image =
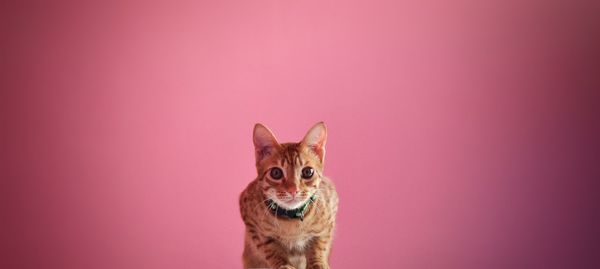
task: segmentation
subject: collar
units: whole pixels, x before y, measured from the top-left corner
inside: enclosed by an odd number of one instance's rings
[[[305,212],[308,210],[309,205],[315,201],[316,197],[314,195],[309,198],[310,199],[301,206],[295,209],[289,210],[287,210],[278,206],[274,201],[270,199],[265,202],[267,206],[267,207],[271,212],[277,216],[284,216],[291,219],[295,219],[299,218],[302,222],[303,220]]]

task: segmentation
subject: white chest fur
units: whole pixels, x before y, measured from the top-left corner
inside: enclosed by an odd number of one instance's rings
[[[289,238],[281,241],[291,250],[303,251],[307,247],[309,242],[311,238],[309,237],[303,237],[301,238],[298,237],[294,238]]]

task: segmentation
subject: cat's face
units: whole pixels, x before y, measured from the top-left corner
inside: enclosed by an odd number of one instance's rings
[[[260,188],[265,198],[272,200],[281,207],[288,209],[295,209],[307,202],[310,197],[316,194],[322,177],[324,155],[325,153],[326,129],[324,123],[319,123],[311,128],[302,141],[298,143],[287,143],[279,144],[270,130],[261,124],[256,125],[254,131],[254,142],[256,153],[256,163]]]

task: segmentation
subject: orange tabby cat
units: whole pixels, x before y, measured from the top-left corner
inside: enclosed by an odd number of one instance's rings
[[[253,137],[256,156],[257,178],[249,184],[240,196],[240,207],[241,215],[246,227],[243,258],[244,268],[293,268],[302,269],[329,268],[328,261],[332,240],[338,203],[338,197],[333,184],[329,179],[323,176],[323,165],[327,133],[325,125],[321,122],[312,127],[301,142],[279,144],[270,130],[261,124],[256,124]]]

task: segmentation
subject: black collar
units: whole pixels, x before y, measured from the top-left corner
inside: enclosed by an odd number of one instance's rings
[[[287,210],[277,205],[274,201],[270,199],[265,202],[268,208],[271,212],[277,216],[284,216],[291,219],[295,219],[299,218],[302,222],[303,220],[305,212],[308,210],[309,205],[315,201],[317,197],[313,196],[311,196],[309,200],[301,206],[295,209],[289,210]]]

